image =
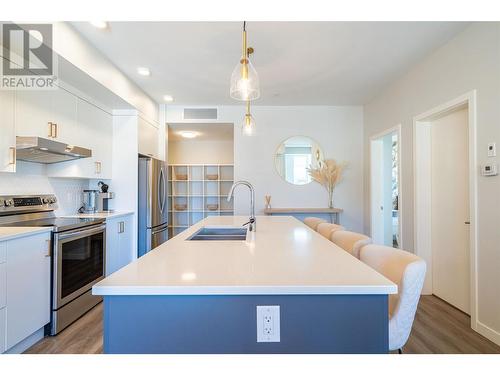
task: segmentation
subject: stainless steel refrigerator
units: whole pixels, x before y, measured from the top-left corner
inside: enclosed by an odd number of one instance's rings
[[[168,218],[167,183],[167,167],[165,162],[153,158],[140,156],[139,160],[138,191],[139,197],[138,234],[138,256],[141,256],[168,240]]]

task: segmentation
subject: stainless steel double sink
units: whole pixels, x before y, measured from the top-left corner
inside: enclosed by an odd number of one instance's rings
[[[246,241],[247,228],[243,227],[203,227],[197,231],[185,240],[194,241]]]

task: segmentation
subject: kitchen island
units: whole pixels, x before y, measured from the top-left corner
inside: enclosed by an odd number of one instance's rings
[[[388,295],[398,292],[396,285],[294,218],[282,216],[257,216],[257,232],[248,232],[245,241],[189,241],[190,237],[202,227],[240,226],[249,219],[241,216],[208,217],[95,285],[92,293],[104,296],[104,353],[386,353],[388,349]],[[280,306],[279,319],[279,342],[257,342],[257,306]]]

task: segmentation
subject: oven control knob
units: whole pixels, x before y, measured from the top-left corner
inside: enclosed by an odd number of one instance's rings
[[[49,198],[42,198],[42,203],[44,204],[48,204],[49,202]]]
[[[9,207],[13,205],[14,203],[15,202],[11,199],[6,199],[4,205],[7,207]]]
[[[50,199],[50,203],[53,204],[57,202],[57,198],[55,197],[51,197]]]

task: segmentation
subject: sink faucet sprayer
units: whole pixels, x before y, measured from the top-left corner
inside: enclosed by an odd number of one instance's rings
[[[250,191],[250,197],[251,215],[248,222],[242,225],[249,225],[249,231],[256,231],[255,205],[255,192],[253,187],[252,184],[246,181],[236,181],[232,186],[228,194],[227,199],[228,203],[231,200],[235,187],[239,185],[243,185],[248,187]]]

